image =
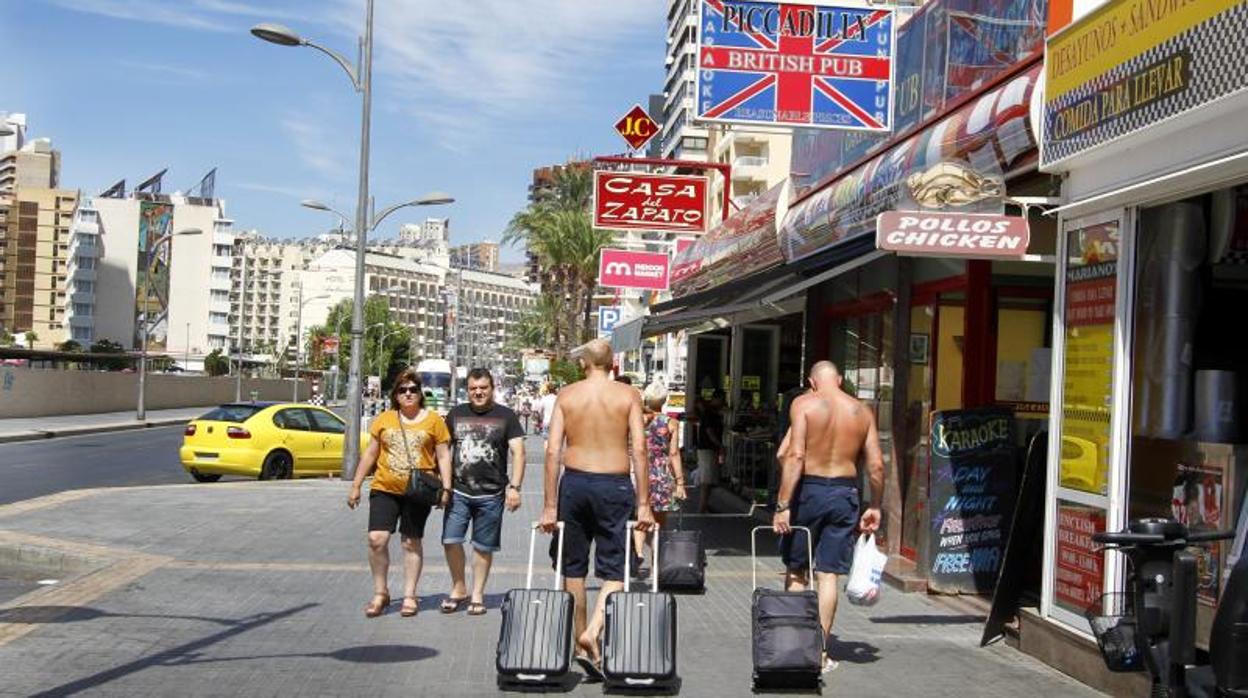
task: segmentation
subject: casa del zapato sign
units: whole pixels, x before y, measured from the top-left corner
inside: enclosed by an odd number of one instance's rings
[[[1103,144],[1248,88],[1248,51],[1244,42],[1248,32],[1248,0],[1113,0],[1049,39],[1046,50],[1046,89],[1041,167],[1047,168]]]
[[[706,200],[709,180],[704,176],[664,175],[633,172],[594,171],[594,227],[615,230],[655,230],[700,234],[706,232]]]
[[[716,122],[888,132],[893,128],[892,99],[895,45],[895,12],[889,7],[727,0],[699,0],[698,61],[695,120]]]

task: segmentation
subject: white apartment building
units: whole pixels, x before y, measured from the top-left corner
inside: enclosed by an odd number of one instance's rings
[[[232,256],[231,289],[228,293],[212,290],[213,300],[228,299],[230,306],[230,343],[236,353],[240,345],[243,356],[250,360],[276,363],[281,356],[295,357],[293,353],[298,344],[298,309],[301,301],[300,272],[304,265],[306,249],[303,244],[268,239],[253,231],[236,235]]]
[[[499,360],[502,348],[512,336],[523,313],[535,303],[538,292],[537,285],[500,273],[453,270],[444,265],[426,264],[399,256],[369,251],[366,257],[365,287],[368,294],[387,298],[393,318],[412,329],[411,359],[415,361],[426,358],[447,358],[454,353],[460,366],[472,361]],[[313,261],[299,274],[306,305],[303,314],[303,328],[324,324],[332,307],[343,300],[353,298],[354,251],[335,248]]]
[[[139,317],[138,279],[149,258],[140,248],[140,218],[172,209],[167,232],[201,231],[195,235],[175,234],[154,251],[168,266],[168,292],[160,310],[154,310],[149,335],[149,351],[169,354],[192,370],[202,368],[203,357],[214,349],[228,350],[231,275],[234,241],[231,221],[225,218],[223,201],[171,195],[141,193],[122,198],[83,197],[74,219],[67,272],[67,321],[71,337],[83,344],[108,338],[133,351],[141,345],[142,329]]]
[[[663,91],[664,107],[662,115],[652,114],[653,118],[662,124],[660,151],[663,158],[702,161],[708,160],[710,132],[705,126],[693,123],[697,68],[697,0],[669,0],[668,7],[666,41],[666,77]]]

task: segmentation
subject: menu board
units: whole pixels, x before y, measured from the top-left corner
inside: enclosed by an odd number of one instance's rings
[[[1104,510],[1059,500],[1057,510],[1057,547],[1054,594],[1057,605],[1080,615],[1101,596],[1103,590],[1104,570],[1104,553],[1102,548],[1091,539],[1094,534],[1105,530],[1106,519]]]
[[[1010,410],[996,408],[940,411],[933,414],[930,436],[931,456],[929,500],[932,512],[929,588],[940,593],[992,593],[1001,566],[1016,493],[1017,459],[1014,416]]]

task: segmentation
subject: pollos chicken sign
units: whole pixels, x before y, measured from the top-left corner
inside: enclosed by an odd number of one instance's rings
[[[652,230],[700,234],[706,232],[706,196],[709,182],[705,176],[661,175],[633,172],[595,171],[594,227],[615,230]]]

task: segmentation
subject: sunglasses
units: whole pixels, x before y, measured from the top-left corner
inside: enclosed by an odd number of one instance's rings
[[[415,395],[419,395],[421,392],[421,388],[417,386],[402,386],[397,389],[396,393],[400,395],[408,394]]]

